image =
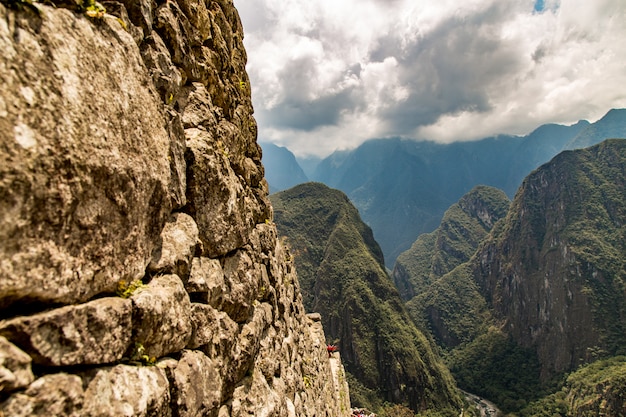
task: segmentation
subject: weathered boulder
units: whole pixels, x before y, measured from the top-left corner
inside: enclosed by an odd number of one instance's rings
[[[0,3],[0,51],[0,83],[3,87],[0,97],[0,183],[0,304],[7,306],[19,300],[70,304],[85,301],[100,293],[113,292],[118,281],[143,276],[155,242],[170,211],[170,142],[162,114],[163,110],[134,41],[114,17],[104,18],[96,25],[86,18],[61,8],[42,7],[41,13],[12,11]]]
[[[229,164],[230,150],[225,143],[208,132],[197,128],[190,128],[185,130],[187,137],[187,151],[186,155],[187,165],[187,210],[194,218],[198,225],[205,255],[213,258],[224,255],[244,245],[255,225],[266,219],[261,219],[263,211],[260,207],[252,190],[244,185]]]
[[[93,375],[85,378],[88,383],[84,393],[84,402],[81,416],[97,417],[117,417],[121,416],[136,417],[171,417],[169,384],[164,370],[157,367],[138,367],[123,365],[118,365],[111,368],[104,368],[99,370]]]
[[[175,369],[172,370],[172,400],[177,406],[177,412],[180,417],[216,416],[222,401],[222,381],[220,364],[199,351],[184,351]]]
[[[185,277],[189,275],[192,260],[198,241],[198,228],[193,218],[186,214],[182,213],[174,213],[164,227],[161,233],[160,245],[155,250],[152,255],[152,260],[148,266],[148,270],[153,273],[158,273],[175,274],[181,277]]]
[[[26,387],[35,379],[31,368],[31,357],[11,343],[5,338],[0,335],[0,393],[7,392]]]
[[[212,259],[204,257],[199,257],[192,260],[191,271],[189,279],[186,283],[186,290],[193,296],[194,300],[208,304],[215,308],[220,308],[227,289],[225,285],[224,273],[220,261],[216,259]]]
[[[131,302],[125,299],[109,297],[74,306],[67,306],[30,316],[26,316],[0,321],[0,333],[30,355],[37,365],[55,366],[104,364],[120,360],[130,344],[132,331],[132,317]]]
[[[0,405],[0,414],[13,417],[41,417],[58,416],[79,417],[83,415],[81,412],[84,392],[81,378],[79,376],[60,373],[46,375],[36,380],[23,392],[16,393]]]
[[[192,326],[193,328],[192,335],[188,343],[187,348],[194,349],[200,348],[211,357],[228,357],[233,344],[239,332],[239,327],[225,312],[219,311],[208,305],[197,303],[192,303],[191,312]]]
[[[187,293],[179,277],[175,275],[157,276],[145,287],[132,296],[133,310],[133,340],[136,346],[140,346],[145,354],[152,358],[158,358],[173,352],[182,350],[191,336],[191,304]]]
[[[345,415],[333,401],[327,356],[323,342],[315,341],[303,308],[296,276],[287,251],[278,243],[256,134],[241,23],[232,1],[152,0],[105,2],[108,12],[102,18],[87,18],[73,0],[56,0],[8,9],[0,2],[0,80],[4,88],[0,93],[0,319],[0,335],[7,336],[9,356],[20,360],[0,363],[0,377],[6,380],[0,413],[13,416],[206,416],[229,417],[254,412],[282,415]],[[58,372],[57,365],[70,374],[48,374],[33,381],[27,374],[31,359],[38,373]]]

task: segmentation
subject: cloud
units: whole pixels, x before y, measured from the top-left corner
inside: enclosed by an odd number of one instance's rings
[[[526,133],[545,122],[573,123],[582,118],[596,120],[612,107],[626,107],[626,63],[622,43],[626,36],[626,3],[622,0],[468,0],[461,2],[454,0],[317,0],[235,0],[244,25],[249,72],[260,138],[287,147],[298,154],[326,155],[336,149],[352,148],[373,137],[402,136],[446,142],[475,139],[498,133]]]

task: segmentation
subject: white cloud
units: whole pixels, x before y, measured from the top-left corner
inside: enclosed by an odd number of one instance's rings
[[[326,155],[334,150],[354,147],[369,138],[398,135],[442,141],[471,140],[498,133],[524,134],[545,122],[573,123],[582,118],[596,120],[612,107],[626,107],[626,60],[622,44],[626,38],[626,3],[622,0],[543,0],[543,10],[535,11],[535,0],[437,0],[316,0],[234,0],[243,21],[254,105],[261,139],[286,146],[296,153]]]

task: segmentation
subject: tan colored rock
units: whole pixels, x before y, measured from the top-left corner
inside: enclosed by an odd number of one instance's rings
[[[213,113],[214,109],[210,96],[206,88],[202,83],[196,82],[185,88],[186,95],[184,98],[185,102],[184,111],[182,117],[183,124],[185,128],[203,127],[208,131],[214,131],[217,127],[217,121],[216,117]]]
[[[179,277],[175,275],[157,276],[144,288],[132,296],[133,310],[133,342],[138,346],[143,347],[144,354],[150,357],[159,358],[170,353],[182,350],[188,342],[192,332],[191,321],[191,304],[187,293]]]
[[[345,415],[337,404],[326,348],[304,313],[297,278],[288,252],[278,241],[271,211],[252,106],[241,22],[231,0],[204,2],[196,0],[126,0],[108,5],[127,26],[128,33],[112,15],[93,21],[78,13],[39,4],[44,14],[9,11],[0,2],[0,80],[6,91],[0,93],[0,235],[0,302],[5,317],[18,312],[15,303],[25,301],[25,308],[54,310],[5,320],[0,326],[13,344],[27,350],[40,365],[62,364],[79,375],[45,375],[20,391],[11,392],[0,406],[5,415],[112,416],[156,416]],[[98,314],[109,314],[106,299],[88,301],[116,291],[118,281],[135,282],[140,278],[148,284],[133,293],[130,300],[114,299],[128,309],[107,319],[120,321],[114,330]],[[122,352],[160,358],[154,366],[110,365],[92,359],[99,348],[99,361],[118,361]]]
[[[12,417],[45,417],[56,416],[79,417],[83,415],[81,412],[83,400],[83,389],[81,377],[61,373],[46,375],[36,380],[23,392],[13,394],[8,400],[0,404],[0,414]]]
[[[192,260],[191,270],[189,279],[186,284],[186,290],[192,295],[194,300],[200,302],[210,305],[215,308],[220,308],[223,302],[224,295],[227,290],[225,282],[223,269],[219,260],[202,257],[197,257]]]
[[[170,153],[169,157],[170,167],[170,183],[169,187],[173,209],[181,209],[186,203],[186,163],[184,154],[186,146],[186,141],[181,117],[178,113],[168,108],[167,115],[167,129],[170,139]],[[168,95],[166,101],[170,100]]]
[[[189,417],[217,415],[222,402],[222,379],[219,365],[200,351],[184,351],[178,364],[172,373],[172,383],[173,401],[177,407],[177,412],[180,417]]]
[[[4,337],[0,336],[0,393],[4,393],[28,386],[35,379],[31,367],[31,357],[11,343]]]
[[[219,311],[208,305],[196,303],[192,303],[191,315],[193,330],[192,335],[188,343],[187,348],[194,349],[200,349],[211,357],[224,357],[229,358],[232,347],[236,340],[239,333],[239,327],[224,311]]]
[[[2,56],[0,63],[0,107],[2,114],[0,120],[0,208],[0,305],[7,306],[20,300],[70,304],[85,301],[100,293],[113,292],[119,279],[135,279],[142,276],[162,227],[170,212],[170,169],[168,161],[170,142],[162,113],[163,109],[134,41],[114,17],[106,18],[96,25],[83,16],[64,9],[38,5],[40,15],[12,10],[0,6],[0,49]]]
[[[246,323],[240,327],[240,331],[231,352],[230,379],[236,381],[240,380],[249,372],[257,358],[257,355],[260,349],[262,336],[264,332],[268,329],[272,320],[272,309],[270,305],[265,303],[255,305],[253,317]]]
[[[120,360],[130,344],[132,329],[132,306],[129,300],[115,297],[98,299],[87,303],[74,306],[68,306],[29,316],[26,316],[0,321],[0,333],[30,355],[36,364],[49,366],[88,365],[109,363]]]
[[[188,277],[191,267],[191,262],[195,252],[198,242],[198,228],[193,218],[186,214],[182,213],[174,213],[165,225],[161,233],[160,245],[155,250],[152,255],[152,261],[148,266],[148,270],[153,273],[159,273],[174,274],[180,277]]]
[[[222,309],[235,321],[239,323],[243,322],[251,315],[253,304],[257,297],[259,290],[259,284],[258,279],[261,275],[260,270],[260,265],[254,263],[247,251],[239,250],[231,256],[225,259],[223,267],[224,271],[227,293],[224,298]]]
[[[230,151],[223,143],[206,131],[195,128],[185,129],[187,137],[187,150],[186,157],[188,165],[187,180],[188,213],[197,221],[205,255],[214,258],[224,255],[244,245],[248,241],[248,236],[260,219],[262,211],[252,191],[244,186],[231,167],[229,161]]]
[[[270,387],[268,381],[259,373],[253,373],[251,377],[248,377],[234,390],[231,413],[231,417],[238,417],[267,415],[288,416],[288,411],[286,398]]]
[[[135,417],[171,417],[169,384],[164,370],[157,367],[139,367],[124,365],[118,365],[111,368],[104,368],[97,371],[89,381],[84,393],[84,402],[83,409],[80,415],[87,417],[118,417],[122,416]]]
[[[126,7],[128,15],[135,25],[140,26],[145,31],[152,28],[153,20],[152,12],[155,5],[155,0],[121,0],[120,2]]]

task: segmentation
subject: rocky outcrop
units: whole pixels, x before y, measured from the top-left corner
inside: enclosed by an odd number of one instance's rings
[[[498,318],[505,322],[504,328],[519,345],[536,350],[541,364],[541,376],[545,381],[556,374],[569,371],[598,356],[621,354],[624,341],[626,301],[624,289],[626,249],[624,238],[624,225],[626,221],[626,189],[624,181],[626,170],[626,140],[607,140],[589,149],[563,152],[527,177],[515,198],[500,230],[491,234],[474,258],[473,276]]]
[[[437,279],[450,272],[456,267],[469,260],[476,250],[480,242],[488,233],[497,221],[506,215],[510,202],[504,192],[495,188],[486,186],[476,186],[445,212],[438,228],[431,233],[423,234],[414,242],[411,248],[398,256],[392,275],[395,284],[404,300],[408,301],[427,290],[428,286]]]
[[[307,183],[273,195],[276,222],[280,232],[290,243],[300,275],[305,303],[308,308],[321,314],[324,329],[328,339],[340,349],[350,381],[352,401],[355,405],[383,413],[385,402],[407,405],[416,413],[425,411],[455,414],[461,407],[455,384],[443,363],[423,334],[417,329],[404,308],[401,298],[384,268],[383,257],[369,227],[363,223],[356,209],[342,192],[331,189],[320,183]]]
[[[0,2],[0,79],[3,85],[0,102],[0,414],[15,416],[141,416],[348,415],[350,407],[345,379],[333,378],[332,370],[341,368],[328,357],[318,319],[306,317],[291,257],[276,238],[252,112],[241,23],[231,0],[158,2],[138,1],[102,2],[107,12],[88,17],[81,2]]]

